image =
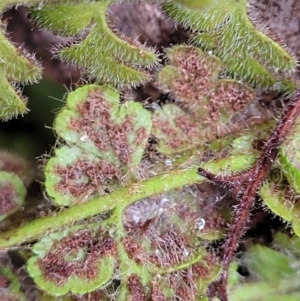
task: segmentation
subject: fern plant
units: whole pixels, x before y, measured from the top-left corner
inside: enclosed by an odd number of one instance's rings
[[[55,118],[54,129],[58,137],[55,150],[44,167],[46,195],[52,200],[52,212],[48,215],[0,234],[0,248],[11,249],[25,243],[31,246],[29,252],[21,252],[28,273],[36,285],[40,300],[212,300],[215,296],[222,301],[237,300],[240,292],[234,285],[236,273],[234,253],[249,226],[250,212],[258,198],[275,214],[291,224],[295,241],[299,235],[298,210],[299,177],[298,158],[293,155],[298,144],[297,134],[300,99],[295,72],[297,60],[276,41],[264,34],[251,23],[246,10],[247,0],[197,1],[191,0],[157,1],[168,16],[186,28],[191,36],[187,44],[171,46],[165,50],[164,58],[154,49],[122,34],[112,26],[108,10],[114,0],[92,1],[61,1],[24,1],[20,4],[30,7],[32,21],[58,35],[69,38],[69,43],[56,46],[55,53],[62,60],[80,67],[88,83],[68,94],[66,104]],[[5,96],[1,102],[1,118],[5,120],[26,111],[24,103],[13,88],[17,82],[31,83],[39,78],[41,69],[31,56],[23,54],[14,47],[3,33],[0,42],[2,48],[3,78],[0,83]],[[23,204],[28,183],[33,175],[27,175],[27,164],[4,153],[0,158],[0,218],[7,221]],[[161,92],[168,96],[168,101],[148,107],[133,100],[121,99],[123,90],[145,84],[154,81]],[[288,95],[289,102],[276,125],[271,110],[261,106],[257,99],[258,91]],[[291,275],[295,273],[290,262],[270,248],[255,246],[246,250],[246,258],[250,259],[264,251],[274,258],[282,257],[284,269]],[[209,181],[220,187],[210,196],[202,192],[203,188]],[[250,262],[248,267],[270,282],[274,281],[264,274],[264,270]],[[0,5],[2,12],[15,3],[8,0]],[[3,265],[4,276],[13,279],[13,272]],[[4,284],[5,294],[16,293],[10,286]],[[294,246],[286,235],[279,239],[289,241],[289,249]],[[285,286],[287,281],[284,276],[281,285]],[[212,206],[212,197],[218,201]]]

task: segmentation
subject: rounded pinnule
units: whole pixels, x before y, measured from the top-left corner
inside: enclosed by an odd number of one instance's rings
[[[117,252],[117,245],[115,241],[105,229],[101,229],[97,224],[89,224],[88,227],[81,225],[66,229],[61,232],[53,233],[44,238],[33,246],[33,250],[36,255],[30,258],[27,265],[28,272],[38,285],[48,293],[55,296],[65,295],[68,291],[77,294],[82,294],[93,291],[98,288],[104,285],[112,278]]]

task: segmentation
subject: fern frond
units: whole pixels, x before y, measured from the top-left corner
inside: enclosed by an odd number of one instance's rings
[[[104,194],[107,189],[112,190],[118,185],[118,180],[127,174],[134,175],[135,169],[140,163],[151,129],[151,114],[143,108],[141,104],[130,101],[119,107],[119,93],[111,87],[107,86],[87,85],[69,94],[66,107],[58,114],[54,127],[60,137],[68,144],[55,150],[55,156],[48,161],[45,172],[47,176],[45,185],[48,193],[59,205],[66,205],[85,201],[92,193]]]
[[[173,2],[165,4],[164,7],[168,15],[176,21],[193,30],[191,41],[196,45],[208,51],[210,51],[221,59],[225,66],[236,78],[244,80],[256,87],[291,91],[295,88],[290,78],[295,71],[296,67],[296,59],[277,43],[257,29],[250,21],[247,14],[247,0],[236,1],[234,0],[221,0],[204,10],[194,10],[187,8],[184,9]]]
[[[145,70],[155,67],[158,63],[158,58],[153,49],[149,49],[135,41],[125,37],[119,37],[117,33],[110,27],[106,18],[106,14],[111,0],[104,1],[74,4],[70,8],[70,5],[63,4],[48,6],[40,10],[35,10],[32,15],[34,20],[42,27],[49,29],[64,36],[72,36],[77,33],[78,37],[72,45],[58,47],[58,56],[63,60],[85,68],[88,77],[94,79],[98,82],[107,83],[120,87],[136,86],[145,83],[151,79],[151,74]]]
[[[170,64],[162,68],[158,75],[158,83],[162,91],[171,95],[174,99],[176,103],[164,105],[162,109],[156,110],[152,117],[154,125],[152,131],[153,135],[159,139],[159,151],[167,154],[179,152],[194,148],[196,146],[202,145],[207,141],[211,142],[217,137],[221,137],[231,133],[235,133],[245,126],[248,121],[252,125],[261,122],[263,113],[266,118],[268,114],[260,112],[253,118],[247,115],[247,108],[253,104],[255,95],[253,89],[246,85],[235,80],[223,78],[220,80],[219,75],[222,70],[222,65],[220,61],[217,57],[204,52],[198,48],[190,46],[178,45],[167,50],[167,55]]]
[[[9,40],[5,31],[6,29],[4,25],[0,23],[2,30],[0,33],[0,51],[1,55],[0,60],[0,119],[7,120],[20,114],[24,114],[27,111],[25,99],[20,96],[20,94],[16,88],[16,83],[33,83],[40,79],[41,75],[41,67],[34,57],[34,56],[24,51],[21,46],[15,46]],[[0,5],[0,13],[4,6],[2,2]]]

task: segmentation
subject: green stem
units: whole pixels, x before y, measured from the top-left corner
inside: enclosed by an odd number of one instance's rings
[[[0,249],[18,245],[34,240],[43,235],[60,229],[65,226],[113,209],[117,206],[127,206],[132,203],[152,195],[164,193],[172,189],[181,187],[186,185],[190,185],[203,182],[205,179],[197,174],[197,167],[192,167],[173,171],[167,174],[157,176],[138,183],[134,183],[130,185],[117,190],[107,195],[97,197],[85,203],[74,206],[63,211],[54,213],[46,217],[35,220],[18,228],[0,234]],[[203,164],[202,167],[215,173],[225,171],[227,173],[238,172],[250,167],[254,163],[256,158],[249,155],[242,155],[234,156]]]

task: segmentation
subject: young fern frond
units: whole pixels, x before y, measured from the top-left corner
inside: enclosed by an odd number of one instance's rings
[[[27,112],[26,99],[21,96],[21,92],[17,87],[18,84],[31,84],[36,82],[41,79],[42,70],[42,66],[35,58],[33,54],[29,54],[23,47],[22,45],[14,45],[9,39],[8,34],[6,31],[6,25],[0,21],[0,52],[1,56],[0,61],[0,120],[7,120],[18,115],[22,115]],[[15,5],[23,5],[29,7],[36,6],[41,4],[40,0],[4,0],[0,2],[0,15],[9,8]],[[42,3],[54,2],[50,0],[47,0]],[[75,2],[71,0],[67,3],[72,3]]]
[[[67,4],[60,4],[51,6],[47,6],[40,10],[33,10],[32,16],[39,26],[43,27],[63,36],[70,37],[77,35],[77,37],[71,45],[63,46],[58,46],[57,53],[61,60],[75,64],[86,69],[87,78],[93,79],[100,83],[104,83],[111,84],[118,87],[134,87],[147,82],[152,78],[148,70],[158,65],[158,58],[154,50],[147,47],[129,38],[119,36],[109,25],[107,18],[107,12],[112,0],[73,4],[71,7]]]
[[[238,79],[245,81],[254,86],[265,89],[274,89],[282,91],[293,91],[295,86],[292,81],[291,76],[295,72],[296,66],[296,59],[277,43],[269,37],[258,30],[249,19],[247,12],[247,0],[226,0],[219,1],[203,10],[183,9],[175,3],[171,2],[164,5],[166,13],[177,22],[182,24],[192,30],[191,42],[207,51],[209,51],[221,59],[227,69]]]
[[[35,60],[34,56],[25,52],[22,47],[13,45],[9,40],[7,36],[5,25],[0,23],[1,30],[0,35],[0,51],[1,55],[0,64],[0,119],[5,120],[15,117],[19,114],[23,115],[27,111],[25,99],[21,96],[21,92],[16,87],[16,83],[34,83],[40,79],[42,70],[40,64]],[[4,4],[0,4],[0,13],[1,11],[1,7]]]

